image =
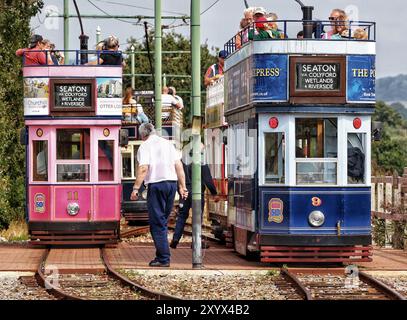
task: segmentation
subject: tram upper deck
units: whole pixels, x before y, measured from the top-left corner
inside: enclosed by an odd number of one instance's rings
[[[24,99],[24,115],[26,119],[35,119],[39,117],[47,118],[62,117],[110,118],[121,119],[122,113],[122,65],[91,65],[83,64],[83,55],[90,55],[92,60],[97,60],[102,51],[70,51],[66,50],[64,56],[75,54],[75,59],[70,64],[62,65],[33,65],[25,64],[25,57],[23,57]],[[120,51],[114,54],[121,55]]]
[[[376,26],[375,22],[345,22],[352,31],[348,32],[349,36],[338,39],[326,39],[318,38],[299,39],[286,36],[291,25],[303,25],[304,21],[282,20],[273,22],[284,28],[280,32],[283,38],[256,38],[256,28],[254,24],[241,31],[225,44],[225,49],[228,53],[225,63],[225,114],[229,115],[248,106],[265,107],[273,103],[273,111],[278,112],[296,111],[303,112],[315,112],[322,111],[320,106],[331,106],[323,112],[340,112],[332,105],[341,105],[342,112],[348,111],[355,107],[361,112],[371,113],[375,100],[375,80]],[[363,29],[368,38],[363,40],[352,37],[355,29]],[[332,22],[318,21],[308,21],[321,28],[327,28]],[[291,108],[296,104],[296,109]]]

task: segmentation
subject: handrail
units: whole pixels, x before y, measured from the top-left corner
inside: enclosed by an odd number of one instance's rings
[[[119,55],[120,57],[124,56],[122,51],[100,50],[59,50],[55,49],[51,50],[32,50],[30,49],[23,52],[23,66],[35,67],[38,66],[47,66],[52,67],[59,66],[57,67],[76,66],[102,66],[99,62],[100,56],[102,54],[110,54]],[[48,55],[51,53],[60,53],[64,53],[64,57],[68,55],[65,53],[75,53],[75,59],[72,64],[65,64],[57,65],[48,63]],[[26,64],[26,54],[34,52],[42,52],[47,55],[46,64],[40,65],[36,65]],[[81,64],[80,56],[84,54],[89,55],[96,55],[96,60],[97,58],[98,64],[96,65],[91,65]],[[120,65],[108,65],[110,66],[123,67]],[[105,66],[107,65],[102,65]]]
[[[254,41],[265,41],[288,40],[298,40],[295,33],[295,37],[288,36],[289,27],[291,27],[296,24],[300,24],[302,28],[303,23],[312,23],[314,26],[314,39],[301,39],[301,41],[313,40],[324,41],[336,41],[340,40],[357,41],[376,41],[376,22],[364,21],[338,20],[334,21],[328,20],[266,20],[259,22],[254,22],[240,31],[234,36],[224,45],[224,49],[229,55],[237,51],[247,43]],[[277,38],[258,39],[255,35],[258,30],[255,26],[261,24],[280,24],[277,29],[273,29],[278,31],[279,37]],[[325,39],[320,36],[328,32],[323,28],[327,27],[331,28],[335,24],[340,25],[342,24],[347,26],[347,30],[352,30],[345,36],[341,36],[341,39]],[[352,33],[359,28],[363,29],[367,34],[367,39],[357,39],[353,37]],[[282,29],[278,28],[282,25]]]

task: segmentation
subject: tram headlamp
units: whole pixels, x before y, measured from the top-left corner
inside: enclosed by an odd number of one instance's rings
[[[314,227],[319,227],[323,225],[325,221],[325,217],[323,213],[320,211],[315,210],[310,213],[308,219],[310,224]]]
[[[80,208],[78,204],[78,203],[73,202],[75,203],[69,203],[67,206],[67,211],[68,215],[73,216],[77,215],[79,212]]]

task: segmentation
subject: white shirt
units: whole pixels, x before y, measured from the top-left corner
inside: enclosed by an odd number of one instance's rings
[[[145,180],[145,184],[154,183],[164,181],[178,181],[175,166],[175,161],[181,159],[181,155],[176,150],[174,145],[170,141],[156,135],[151,135],[148,139],[141,144],[137,153],[137,158],[139,165],[148,165],[149,167]]]
[[[173,96],[169,94],[162,94],[162,106],[165,107],[173,107],[180,102]]]

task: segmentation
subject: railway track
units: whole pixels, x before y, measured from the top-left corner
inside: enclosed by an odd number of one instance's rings
[[[61,300],[155,300],[179,300],[179,298],[159,292],[150,290],[128,279],[117,272],[110,264],[106,256],[105,250],[101,248],[101,258],[105,266],[105,272],[98,274],[85,274],[81,273],[59,274],[55,273],[47,274],[46,265],[46,261],[51,249],[47,249],[44,254],[39,265],[36,275],[36,279],[39,285],[46,289],[48,293]]]
[[[332,270],[326,271],[311,269],[305,269],[293,271],[283,268],[280,273],[296,288],[296,292],[300,294],[305,300],[407,300],[402,295],[379,280],[374,278],[363,272],[359,272],[358,280],[350,282],[344,274],[342,270]]]
[[[143,235],[148,233],[149,231],[150,230],[148,224],[147,226],[129,227],[126,228],[120,231],[120,237],[121,239],[133,237]]]

